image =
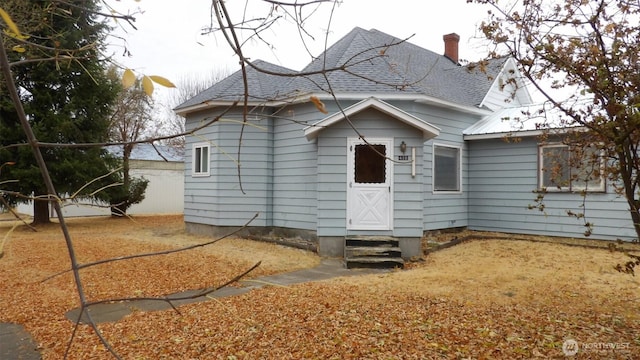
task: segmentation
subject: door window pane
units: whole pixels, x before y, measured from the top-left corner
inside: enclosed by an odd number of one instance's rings
[[[355,183],[386,183],[386,145],[371,145],[364,144],[355,146]]]

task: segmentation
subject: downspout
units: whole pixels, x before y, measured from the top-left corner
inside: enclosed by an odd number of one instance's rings
[[[265,227],[272,229],[274,225],[273,213],[274,195],[274,148],[275,144],[274,135],[274,118],[273,114],[276,113],[276,109],[272,109],[271,113],[267,118],[267,141],[268,147],[267,154],[267,174],[266,189],[265,220]]]

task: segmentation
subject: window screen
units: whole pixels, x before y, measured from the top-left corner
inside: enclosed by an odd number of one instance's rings
[[[363,144],[355,146],[355,183],[386,183],[386,145],[372,145]]]
[[[539,186],[549,191],[605,191],[605,181],[603,170],[605,165],[604,159],[597,148],[588,147],[584,148],[573,148],[563,144],[554,144],[540,146],[539,172],[540,170],[540,182]]]
[[[434,191],[460,191],[460,148],[440,146],[435,145],[434,148],[434,172],[433,176],[434,186]]]

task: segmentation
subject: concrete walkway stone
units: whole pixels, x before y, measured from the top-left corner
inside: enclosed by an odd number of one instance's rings
[[[342,259],[323,259],[319,265],[313,268],[259,277],[239,281],[239,287],[227,287],[220,289],[205,296],[201,296],[190,299],[173,300],[172,304],[177,307],[186,304],[207,301],[211,298],[221,298],[243,294],[257,288],[272,285],[286,286],[300,283],[325,280],[337,277],[359,275],[389,271],[389,269],[373,269],[369,268],[357,269],[347,269]],[[168,301],[144,300],[99,304],[91,306],[88,311],[92,319],[97,323],[117,321],[134,311],[155,311],[172,309]],[[166,299],[177,299],[196,295],[204,290],[190,290],[169,295]],[[80,313],[80,308],[67,312],[66,316],[71,321],[76,322]],[[83,324],[89,321],[84,313],[80,319]]]
[[[347,269],[342,259],[323,259],[319,265],[313,268],[243,280],[239,282],[240,287],[226,287],[218,290],[206,296],[202,296],[191,299],[172,301],[175,306],[204,301],[209,301],[211,297],[218,298],[241,295],[255,289],[272,285],[285,286],[308,282],[327,280],[332,278],[386,272],[393,271],[389,269],[379,269],[363,268]],[[0,323],[0,360],[9,359],[40,360],[41,356],[34,341],[20,324]],[[97,323],[118,321],[134,311],[154,311],[171,309],[171,305],[167,302],[154,300],[137,300],[123,303],[108,303],[91,306],[88,311],[91,315],[92,319]],[[166,296],[169,299],[195,295],[203,290],[190,290]],[[67,312],[66,316],[70,321],[75,322],[80,314],[80,308]],[[85,313],[79,320],[86,324],[87,318]]]
[[[35,342],[22,325],[10,323],[0,323],[0,359],[13,360],[41,360],[41,355],[38,350]]]

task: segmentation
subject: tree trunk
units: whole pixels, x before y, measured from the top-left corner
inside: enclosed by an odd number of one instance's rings
[[[34,225],[45,224],[51,223],[50,219],[49,208],[49,201],[42,201],[34,200],[33,213],[34,213],[33,222]]]
[[[111,206],[111,217],[119,217],[126,216],[126,212],[130,205],[129,203],[130,199],[130,179],[129,170],[130,172],[129,160],[133,147],[130,143],[123,146],[123,185],[124,193],[123,197],[115,202],[118,206]]]
[[[633,191],[626,191],[628,197],[627,200],[630,208],[630,212],[633,225],[636,232],[636,238],[633,242],[640,242],[640,202],[634,198],[628,198],[636,195]]]
[[[640,242],[640,215],[637,209],[634,213],[633,209],[631,215],[633,221],[634,227],[636,231],[636,235],[637,237],[635,241],[636,242]]]
[[[619,168],[620,172],[620,177],[624,186],[624,194],[628,204],[633,225],[636,232],[636,237],[635,242],[640,242],[640,201],[636,198],[638,190],[634,176],[638,176],[636,172],[634,172],[638,163],[636,148],[629,145],[629,142],[624,142],[621,151],[616,152],[620,162]]]

